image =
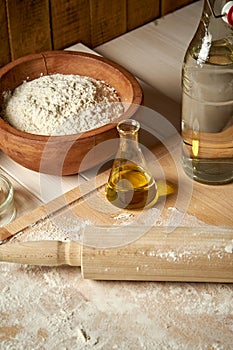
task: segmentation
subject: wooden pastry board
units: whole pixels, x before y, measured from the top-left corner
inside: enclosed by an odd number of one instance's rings
[[[230,228],[233,227],[232,202],[233,184],[229,184],[222,186],[210,186],[201,184],[193,181],[187,177],[182,168],[180,150],[180,137],[173,137],[170,142],[166,144],[166,147],[159,143],[153,148],[153,152],[145,155],[150,169],[157,180],[160,197],[157,203],[151,208],[145,209],[141,211],[130,211],[117,208],[108,202],[105,197],[105,185],[108,179],[110,169],[105,171],[83,184],[46,204],[39,207],[14,221],[1,230],[0,240],[6,239],[9,235],[13,235],[24,230],[29,226],[47,218],[52,218],[66,216],[68,212],[74,218],[95,225],[103,225],[126,224],[130,221],[135,223],[138,219],[139,224],[147,225],[178,226],[180,225],[205,226],[211,225]]]

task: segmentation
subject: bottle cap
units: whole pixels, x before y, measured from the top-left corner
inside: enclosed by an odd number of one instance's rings
[[[228,12],[227,17],[228,22],[232,27],[233,25],[233,7],[232,5]]]
[[[222,14],[222,16],[223,20],[232,26],[233,26],[233,1],[230,1],[228,2],[223,6],[221,14]]]

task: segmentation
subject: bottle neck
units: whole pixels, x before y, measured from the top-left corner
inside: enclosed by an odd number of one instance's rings
[[[187,61],[189,53],[199,66],[207,63],[217,65],[233,65],[233,26],[226,22],[221,16],[221,12],[224,7],[228,2],[221,0],[205,0],[201,19],[199,25],[186,53],[185,62]]]
[[[203,9],[202,18],[200,25],[202,25],[204,30],[208,32],[211,36],[213,40],[219,40],[227,38],[232,41],[231,42],[233,45],[233,26],[227,22],[227,16],[223,14],[225,13],[224,8],[226,8],[226,4],[231,5],[232,1],[222,0],[205,0]]]

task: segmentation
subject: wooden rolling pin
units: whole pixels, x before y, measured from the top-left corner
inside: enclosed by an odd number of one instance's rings
[[[213,227],[193,228],[181,227],[173,229],[158,227],[145,228],[132,226],[116,227],[91,226],[85,228],[83,242],[38,241],[18,243],[6,243],[0,246],[0,261],[47,266],[69,265],[74,266],[80,266],[83,278],[102,280],[126,280],[149,281],[178,281],[201,282],[233,282],[233,230]]]

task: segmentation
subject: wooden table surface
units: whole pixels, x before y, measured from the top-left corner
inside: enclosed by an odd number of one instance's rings
[[[7,349],[146,349],[231,349],[233,342],[233,284],[147,282],[97,282],[82,279],[79,269],[64,267],[56,268],[34,267],[5,263],[0,264],[0,349]],[[180,78],[182,61],[185,51],[199,21],[203,0],[193,4],[137,29],[96,48],[96,53],[112,59],[127,68],[138,77],[145,96],[145,107],[153,110],[153,117],[147,119],[147,125],[154,135],[158,130],[156,121],[163,121],[166,131],[162,130],[159,135],[170,146],[170,160],[166,160],[166,179],[172,183],[177,182],[177,174],[170,171],[173,165],[183,175],[178,176],[179,196],[169,196],[161,216],[161,208],[154,206],[141,220],[141,224],[177,225],[202,227],[208,225],[233,227],[232,208],[233,184],[215,187],[194,183],[183,174],[180,163],[180,151],[177,130],[180,124],[181,83]],[[53,176],[41,174],[25,169],[0,152],[0,161],[1,171],[13,182],[18,217],[72,189],[94,178],[96,174],[95,168],[78,175],[60,178]],[[50,239],[58,239],[62,240],[79,239],[84,225],[96,224],[95,208],[87,209],[80,213],[67,212],[54,220],[38,223],[6,244],[12,244],[16,241]],[[111,213],[111,225],[129,225],[134,216],[129,212],[121,213]],[[164,168],[164,147],[154,146],[155,155]],[[93,52],[80,43],[68,49]],[[225,248],[228,254],[233,253],[232,245]],[[166,121],[170,121],[173,126],[166,128]]]

